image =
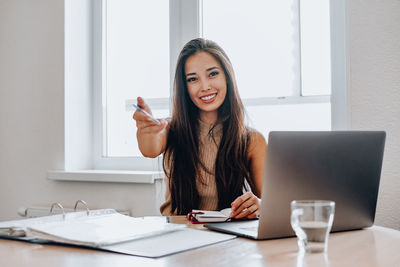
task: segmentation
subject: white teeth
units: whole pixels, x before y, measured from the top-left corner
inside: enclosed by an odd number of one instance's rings
[[[217,95],[215,94],[207,96],[204,97],[201,97],[202,100],[209,100],[215,97]]]

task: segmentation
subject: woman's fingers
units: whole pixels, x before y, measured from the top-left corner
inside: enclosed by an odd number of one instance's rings
[[[234,217],[243,209],[245,208],[239,209],[239,207],[251,196],[247,193],[250,193],[248,192],[237,198],[231,203],[231,207],[232,211],[231,213],[231,217]]]
[[[155,122],[147,115],[143,112],[139,110],[136,110],[133,114],[132,118],[136,121],[136,125],[138,129],[141,129],[154,126],[156,126],[154,125],[160,126],[153,129],[156,132],[161,130],[164,129],[167,123],[166,121],[161,119],[156,119],[162,124],[159,124],[159,125]],[[150,107],[149,107],[141,97],[137,97],[137,106],[138,106],[146,112],[150,114],[152,114]]]
[[[149,116],[138,110],[136,110],[133,114],[133,116],[132,116],[135,121],[140,121],[153,122],[155,125],[156,123],[152,121],[152,120]]]
[[[159,125],[154,122],[151,119],[150,121],[144,120],[136,120],[137,131],[143,133],[157,133],[163,130],[167,127],[168,123],[166,120],[162,119],[158,119],[158,120],[161,124]]]
[[[141,108],[148,112],[148,113],[152,114],[151,111],[150,107],[147,104],[142,97],[137,97],[137,105]]]
[[[237,219],[246,218],[244,217],[251,218],[257,218],[257,211],[260,209],[257,207],[258,206],[254,204],[247,208],[246,208],[239,213],[235,218]]]
[[[155,123],[152,119],[148,118],[149,117],[145,115],[140,112],[139,113],[141,114],[135,114],[134,113],[133,118],[136,122],[137,129],[138,128],[142,128],[154,126],[159,126],[160,128],[164,128],[165,125],[169,123],[165,120],[163,119],[158,119],[156,120],[160,122],[160,124]]]
[[[258,217],[259,209],[260,205],[259,200],[252,192],[247,192],[232,202],[231,207],[232,208],[231,217],[237,218],[237,219],[246,217],[249,218],[254,218]]]
[[[137,106],[139,107],[145,111],[150,114],[152,114],[150,107],[147,104],[142,97],[137,97]],[[133,119],[138,120],[144,120],[148,119],[148,116],[138,110],[136,110],[133,115]]]

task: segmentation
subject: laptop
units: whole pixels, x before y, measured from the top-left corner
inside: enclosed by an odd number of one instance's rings
[[[332,131],[328,132],[270,132],[269,136],[263,182],[262,197],[259,220],[237,221],[205,224],[204,226],[209,229],[237,235],[254,239],[269,239],[296,236],[290,225],[290,201],[295,200],[332,200],[336,202],[334,219],[332,231],[341,231],[359,229],[371,226],[374,221],[380,178],[386,133],[381,131]]]

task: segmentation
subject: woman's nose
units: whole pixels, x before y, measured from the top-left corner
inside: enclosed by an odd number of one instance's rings
[[[211,89],[211,86],[208,80],[202,80],[201,83],[201,90],[203,91],[207,91]]]

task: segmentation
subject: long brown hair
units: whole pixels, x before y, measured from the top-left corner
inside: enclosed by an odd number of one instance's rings
[[[230,207],[230,203],[243,193],[246,179],[252,188],[254,183],[250,178],[250,163],[247,155],[250,135],[249,129],[244,124],[244,107],[239,96],[233,69],[230,61],[223,49],[212,41],[198,38],[190,41],[183,48],[178,58],[175,74],[172,117],[170,124],[164,156],[163,168],[169,181],[169,188],[171,195],[171,212],[182,215],[199,208],[200,199],[196,184],[196,178],[199,169],[202,164],[198,154],[199,150],[198,132],[199,124],[199,110],[190,98],[187,87],[185,69],[186,62],[189,57],[199,52],[207,52],[219,62],[226,76],[227,90],[225,100],[218,110],[218,120],[216,124],[222,124],[222,133],[215,164],[215,176],[218,195],[218,209]]]

